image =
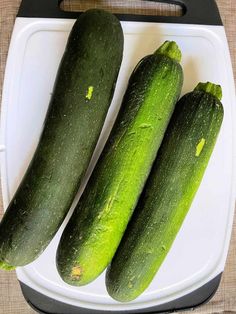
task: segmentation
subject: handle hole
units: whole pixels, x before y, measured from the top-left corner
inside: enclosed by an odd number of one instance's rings
[[[115,14],[121,14],[144,15],[167,16],[173,16],[178,17],[184,15],[186,11],[185,7],[180,4],[173,4],[174,0],[168,2],[173,2],[171,3],[165,3],[169,0],[166,0],[159,2],[152,0],[148,1],[140,0],[122,0],[117,1],[94,0],[64,0],[60,2],[60,9],[67,12],[83,12],[87,10],[92,8],[96,8],[106,10]]]

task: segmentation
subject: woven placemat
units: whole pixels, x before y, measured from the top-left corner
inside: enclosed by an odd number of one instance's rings
[[[196,314],[210,314],[226,313],[224,314],[236,313],[236,222],[235,220],[229,253],[226,267],[220,287],[213,299],[206,305],[195,311]],[[21,293],[19,285],[14,272],[9,273],[0,271],[0,314],[32,314],[36,312],[28,306]],[[11,34],[15,18],[21,0],[0,0],[0,102],[1,98],[2,85],[6,60]],[[180,11],[175,7],[162,4],[158,9],[153,3],[145,4],[134,0],[126,1],[99,1],[100,5],[115,12],[124,12],[124,7],[126,7],[125,11],[147,14],[155,14],[159,13],[164,14],[179,15]],[[226,30],[231,52],[232,61],[234,69],[234,74],[236,78],[236,0],[217,0],[217,1]],[[74,8],[82,9],[78,4],[78,0],[66,0],[63,7],[67,10]],[[97,4],[96,0],[92,1],[84,1],[84,8],[95,7]],[[0,201],[0,220],[3,213],[1,199]]]

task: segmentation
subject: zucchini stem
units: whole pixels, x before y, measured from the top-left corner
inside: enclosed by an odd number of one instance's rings
[[[222,97],[222,89],[220,85],[216,85],[216,84],[209,82],[205,82],[207,83],[199,83],[195,89],[193,90],[198,91],[203,91],[209,93],[214,96],[220,101],[221,101]]]
[[[159,54],[164,55],[174,60],[179,63],[180,63],[181,59],[182,59],[182,55],[181,51],[176,43],[177,42],[171,41],[165,41],[163,45],[160,47],[159,48],[154,54]]]
[[[15,267],[13,266],[11,266],[1,261],[0,262],[0,269],[8,271],[15,270]]]

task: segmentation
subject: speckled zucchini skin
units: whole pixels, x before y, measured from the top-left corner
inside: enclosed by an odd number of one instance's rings
[[[36,152],[25,176],[10,204],[4,216],[0,226],[0,258],[6,265],[21,266],[28,264],[37,258],[47,246],[59,228],[72,203],[80,185],[81,180],[87,168],[102,128],[113,94],[116,81],[122,60],[123,50],[123,33],[120,23],[114,15],[100,10],[90,10],[80,16],[74,25],[60,66],[43,132]]]
[[[133,216],[118,249],[106,274],[106,286],[111,297],[120,302],[128,302],[134,300],[148,287],[169,251],[184,220],[199,186],[211,155],[222,123],[223,115],[223,107],[219,100],[214,96],[204,91],[197,90],[186,95],[178,102],[152,170]]]
[[[183,80],[183,74],[180,64],[168,56],[160,54],[160,51],[143,59],[136,68],[130,80],[119,115],[110,137],[82,196],[62,236],[57,253],[57,265],[59,273],[64,281],[73,285],[85,285],[97,278],[109,264],[118,246],[150,171],[176,103],[181,91]],[[168,49],[180,52],[174,43],[166,43],[164,45],[165,53]]]

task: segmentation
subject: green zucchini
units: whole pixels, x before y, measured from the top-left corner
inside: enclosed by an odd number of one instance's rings
[[[109,295],[116,300],[122,302],[128,302],[134,300],[148,287],[156,273],[162,264],[172,245],[189,209],[200,184],[215,144],[223,119],[223,108],[220,101],[222,94],[221,87],[213,84],[198,84],[196,89],[182,98],[177,105],[152,170],[133,216],[118,249],[106,274],[106,284]]]
[[[123,33],[120,23],[114,15],[100,10],[89,10],[81,15],[75,23],[70,35],[64,55],[59,69],[43,132],[37,150],[22,182],[11,202],[4,216],[0,226],[0,267],[15,266],[23,266],[35,260],[47,246],[57,231],[64,219],[73,201],[89,163],[98,140],[113,94],[116,81],[122,60],[123,50]]]
[[[155,53],[146,57],[138,64],[131,77],[121,108],[119,115],[110,137],[84,192],[62,236],[57,253],[57,266],[62,279],[67,283],[78,286],[88,284],[101,274],[110,262],[118,246],[150,171],[181,90],[183,81],[183,73],[180,65],[181,53],[175,42],[167,42]]]

